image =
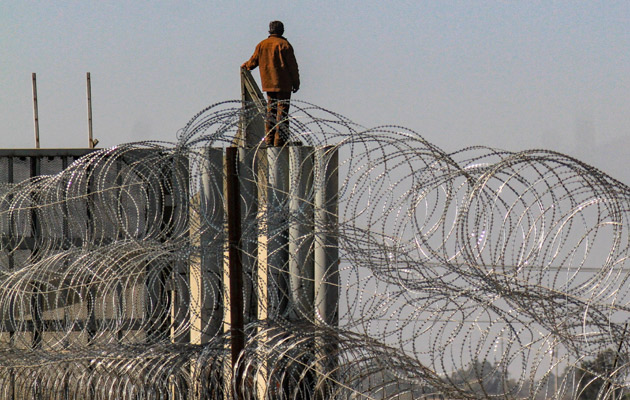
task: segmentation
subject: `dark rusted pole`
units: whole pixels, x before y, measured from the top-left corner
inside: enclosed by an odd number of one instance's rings
[[[32,85],[33,99],[34,121],[35,143],[35,148],[40,148],[39,126],[38,109],[37,88],[36,77],[36,73],[32,73]]]
[[[238,147],[227,147],[226,152],[227,205],[228,211],[229,268],[230,307],[231,333],[231,352],[232,370],[235,377],[234,399],[240,400],[241,398],[238,388],[242,383],[242,368],[236,368],[237,359],[245,345],[244,330],[243,293],[243,279],[240,249],[241,235],[240,195],[237,165],[238,157]]]
[[[91,85],[91,76],[90,72],[87,72],[86,75],[87,112],[88,124],[88,148],[94,148],[96,142],[93,138],[92,108]]]

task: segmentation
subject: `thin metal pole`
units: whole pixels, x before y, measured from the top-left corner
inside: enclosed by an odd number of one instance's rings
[[[34,122],[35,144],[35,148],[40,148],[39,131],[38,107],[37,92],[36,73],[32,73],[32,86],[33,96],[34,118]]]
[[[238,358],[245,346],[243,307],[243,274],[240,250],[241,234],[240,195],[237,162],[238,148],[229,146],[226,150],[226,166],[228,221],[229,259],[230,316],[231,320],[231,351],[232,371],[235,375],[234,400],[240,400],[241,396],[239,388],[242,382],[243,373],[242,368],[236,368]]]
[[[94,148],[93,134],[92,117],[92,112],[91,89],[91,79],[90,72],[87,72],[86,76],[87,82],[87,106],[88,128],[88,148]]]

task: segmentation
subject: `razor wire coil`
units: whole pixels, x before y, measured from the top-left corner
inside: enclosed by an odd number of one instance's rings
[[[254,106],[225,101],[202,110],[178,134],[176,143],[136,142],[90,153],[58,172],[0,186],[0,398],[229,398],[235,390],[245,398],[418,399],[441,395],[450,398],[579,399],[596,387],[596,398],[618,398],[629,390],[627,328],[630,306],[628,257],[630,253],[630,191],[625,184],[570,156],[547,150],[513,152],[474,146],[448,154],[413,131],[393,125],[367,129],[335,113],[305,102],[292,102],[290,143],[301,143],[305,153],[279,175],[288,182],[303,182],[302,170],[313,169],[311,183],[276,193],[260,174],[260,155],[270,151],[261,144],[247,149],[252,155],[237,166],[249,178],[240,185],[243,199],[254,199],[262,192],[272,197],[264,204],[241,202],[244,269],[247,340],[234,374],[230,362],[225,263],[226,251],[224,164],[212,162],[210,154],[221,154],[260,113]],[[333,237],[338,251],[337,314],[332,323],[313,309],[312,299],[319,290],[315,276],[300,266],[322,237]],[[316,204],[317,193],[329,184],[308,149],[327,149],[338,154],[337,214],[333,215]],[[295,251],[284,256],[297,270],[269,262],[266,285],[259,280],[260,238],[266,235],[270,260],[288,250],[273,243],[291,243]],[[289,226],[309,226],[306,230],[289,231]],[[318,211],[329,218],[313,220]]]

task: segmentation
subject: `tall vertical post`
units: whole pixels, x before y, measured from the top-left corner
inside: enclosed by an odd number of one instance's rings
[[[338,318],[339,277],[338,266],[339,261],[338,246],[338,173],[337,169],[338,163],[338,155],[336,149],[331,147],[322,147],[316,149],[315,162],[315,187],[314,234],[315,239],[314,248],[315,311],[315,317],[318,322],[327,325],[336,325]]]
[[[228,219],[229,263],[230,314],[231,327],[230,331],[231,337],[231,351],[232,371],[236,384],[232,386],[234,390],[233,395],[235,400],[240,400],[241,396],[239,390],[243,373],[242,369],[237,367],[238,358],[245,346],[243,311],[243,276],[240,251],[241,229],[239,182],[237,165],[238,159],[238,148],[229,146],[226,150],[226,164]]]
[[[238,147],[238,168],[239,184],[241,207],[241,224],[243,236],[241,240],[241,259],[244,276],[244,286],[243,290],[244,300],[244,318],[245,324],[255,321],[257,318],[257,299],[255,286],[257,263],[257,254],[258,248],[256,231],[258,207],[257,196],[257,187],[255,171],[260,155],[256,153],[256,147],[251,147],[247,145]]]
[[[190,338],[191,344],[205,345],[211,338],[221,334],[223,326],[223,265],[224,221],[225,217],[223,195],[224,173],[224,154],[221,148],[208,148],[203,151],[200,169],[201,179],[201,185],[197,207],[199,214],[191,211],[191,218],[196,220],[196,225],[191,225],[191,229],[200,229],[202,234],[191,233],[191,237],[198,241],[199,254],[191,259],[190,270],[190,300],[191,310],[190,317],[191,331]]]
[[[33,98],[34,120],[35,146],[35,148],[40,148],[39,130],[38,107],[37,92],[36,73],[32,73],[32,86]]]
[[[224,289],[224,270],[225,216],[224,188],[225,178],[223,149],[207,147],[199,153],[200,161],[199,167],[200,183],[200,192],[193,197],[193,206],[190,211],[190,235],[193,245],[200,250],[191,254],[189,266],[189,292],[190,344],[195,345],[204,345],[223,333],[224,325],[224,297],[229,291]],[[196,381],[189,388],[189,398],[193,400],[201,400],[203,391],[200,382]],[[191,363],[191,376],[197,376],[201,372],[196,364]]]
[[[313,268],[313,201],[312,197],[313,183],[313,147],[291,146],[289,150],[289,267],[291,302],[292,308],[288,319],[295,320],[304,320],[311,321],[314,301]]]
[[[90,72],[87,72],[86,76],[87,96],[87,107],[88,129],[88,147],[93,149],[95,144],[93,138],[92,114],[91,86],[91,79]]]
[[[267,218],[269,205],[268,204],[268,158],[266,153],[266,149],[261,149],[257,157],[258,163],[256,172],[257,186],[256,192],[257,196],[255,200],[257,204],[257,222],[258,226],[256,274],[257,317],[259,321],[267,321],[268,317],[269,272],[268,253],[269,236]],[[260,400],[264,399],[268,389],[267,380],[269,368],[267,359],[264,356],[261,361],[255,384],[256,386],[256,399]],[[258,341],[260,346],[265,346],[268,338],[262,326],[258,331]]]
[[[338,222],[338,154],[335,147],[320,147],[315,150],[314,173],[314,269],[314,311],[315,323],[325,328],[338,326],[339,277]],[[319,400],[329,398],[329,391],[335,391],[332,387],[337,365],[336,354],[338,350],[337,345],[331,338],[316,337],[315,350],[316,361],[315,368],[318,375],[326,383],[318,384],[318,390],[315,394],[315,398]]]
[[[268,161],[268,185],[267,220],[268,242],[267,248],[269,284],[273,286],[274,290],[268,293],[269,298],[268,311],[273,318],[282,317],[288,317],[288,312],[290,308],[288,268],[289,255],[288,242],[288,218],[287,214],[288,200],[288,180],[289,172],[288,147],[268,147],[267,151]]]

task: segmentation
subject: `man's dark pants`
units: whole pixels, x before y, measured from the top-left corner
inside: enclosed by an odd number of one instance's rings
[[[289,122],[287,117],[289,112],[291,92],[267,92],[267,114],[265,122],[266,137],[265,140],[267,145],[272,146],[282,146],[289,140]]]

